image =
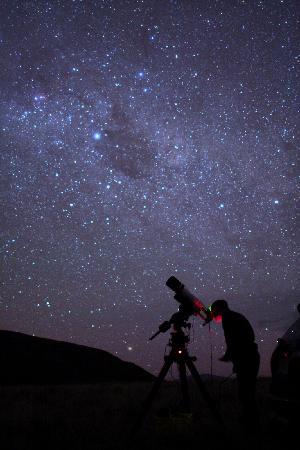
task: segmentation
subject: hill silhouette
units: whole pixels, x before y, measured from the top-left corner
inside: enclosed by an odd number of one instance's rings
[[[38,385],[61,384],[88,384],[102,382],[110,382],[114,381],[121,382],[153,381],[155,377],[144,369],[132,363],[123,361],[110,353],[102,350],[81,345],[28,335],[12,331],[0,330],[0,358],[1,362],[0,377],[0,385],[22,385],[27,384]]]

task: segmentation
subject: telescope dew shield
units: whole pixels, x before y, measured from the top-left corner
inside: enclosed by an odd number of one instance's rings
[[[169,288],[175,292],[176,292],[184,288],[184,286],[176,277],[172,276],[166,281],[166,284]]]

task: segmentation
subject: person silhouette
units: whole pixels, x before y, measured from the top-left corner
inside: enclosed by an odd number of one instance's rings
[[[249,321],[241,314],[231,310],[225,300],[221,299],[215,301],[211,306],[211,313],[213,318],[222,320],[222,325],[227,348],[224,355],[220,359],[220,361],[229,362],[233,362],[233,372],[236,373],[239,403],[241,411],[240,418],[240,422],[247,428],[251,429],[259,427],[259,418],[256,400],[256,383],[260,362],[260,356],[257,345],[255,342],[255,335],[252,327]]]

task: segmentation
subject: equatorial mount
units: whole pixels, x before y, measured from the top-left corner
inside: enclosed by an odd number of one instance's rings
[[[190,314],[190,312],[186,310],[186,308],[181,305],[179,307],[179,311],[175,313],[171,316],[170,320],[168,321],[163,322],[159,327],[158,331],[153,335],[149,338],[149,340],[153,340],[158,334],[163,333],[164,333],[170,329],[173,324],[174,331],[175,330],[176,331],[182,328],[191,328],[191,325],[188,321]]]

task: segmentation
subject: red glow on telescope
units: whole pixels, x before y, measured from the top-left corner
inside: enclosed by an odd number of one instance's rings
[[[194,306],[196,310],[195,315],[199,315],[202,319],[206,320],[207,318],[207,314],[206,309],[202,302],[198,299],[194,299],[193,302]]]
[[[200,310],[205,310],[205,308],[201,301],[199,299],[195,299],[194,302],[195,307]]]

